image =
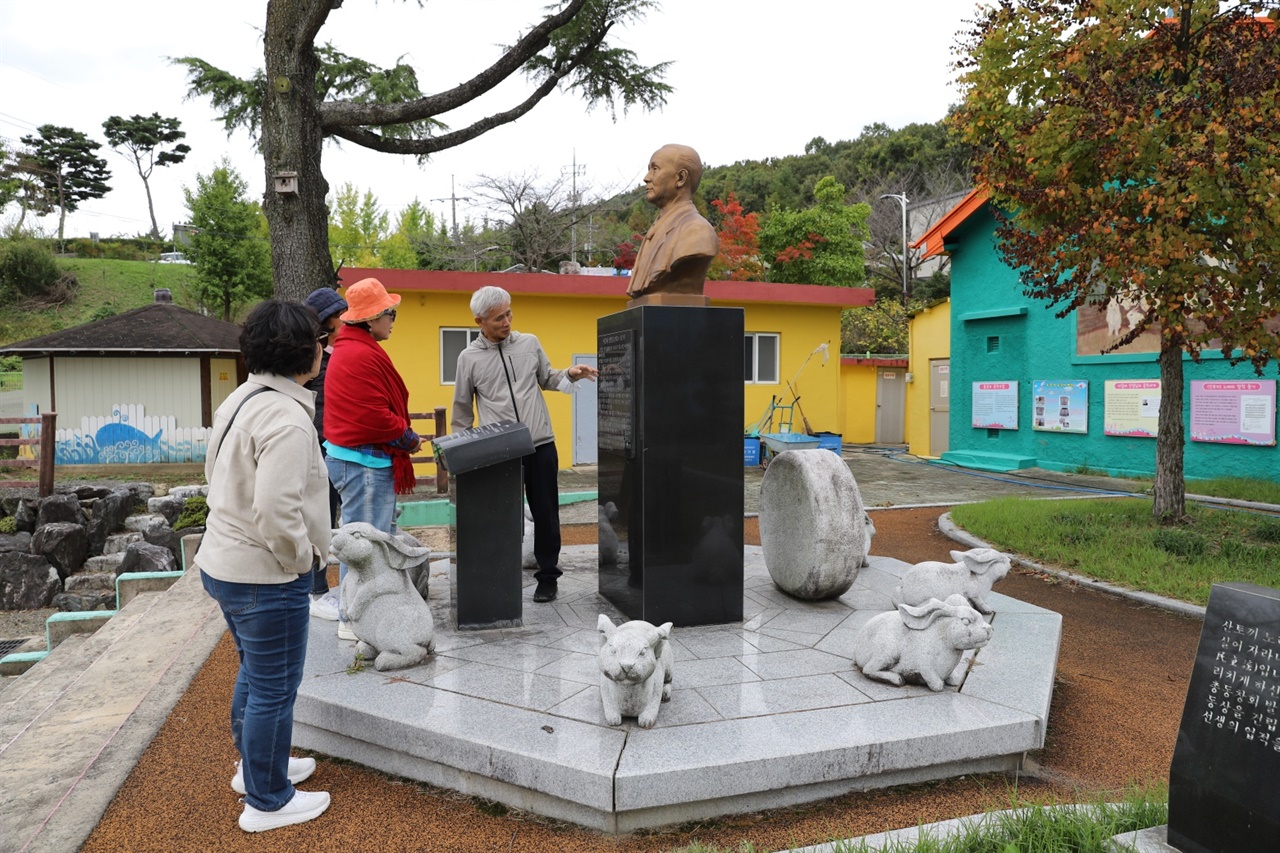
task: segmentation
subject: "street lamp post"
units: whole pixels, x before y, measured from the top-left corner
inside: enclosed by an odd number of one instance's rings
[[[909,262],[908,257],[908,232],[907,209],[908,199],[905,194],[881,194],[879,199],[892,198],[900,202],[902,217],[902,272],[903,304],[906,304],[908,297]]]
[[[501,247],[497,245],[493,245],[480,250],[473,254],[473,271],[478,271],[478,257],[483,254],[489,251],[496,250]]]

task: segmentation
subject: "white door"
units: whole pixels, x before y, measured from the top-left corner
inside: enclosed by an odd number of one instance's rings
[[[573,399],[573,465],[597,464],[597,382],[587,379],[577,381]],[[598,366],[597,354],[578,354],[573,357],[573,364],[586,364],[594,367]]]
[[[875,441],[881,444],[900,444],[904,442],[905,417],[905,371],[901,368],[882,368],[877,370]]]
[[[930,360],[930,384],[929,388],[930,402],[930,456],[939,457],[949,449],[949,359]]]

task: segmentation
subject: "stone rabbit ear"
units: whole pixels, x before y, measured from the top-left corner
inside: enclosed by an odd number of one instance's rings
[[[667,622],[657,627],[656,630],[661,639],[665,640],[669,638],[673,626],[673,622]]]
[[[615,627],[611,620],[605,614],[600,614],[598,618],[597,627],[598,632],[602,634],[605,639],[611,636],[615,629]]]
[[[915,607],[903,604],[898,605],[898,610],[904,625],[911,630],[924,630],[934,623],[940,617],[946,615],[954,615],[955,610],[953,606],[933,598],[921,605]]]

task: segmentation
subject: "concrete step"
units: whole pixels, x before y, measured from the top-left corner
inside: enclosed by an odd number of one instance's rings
[[[0,694],[0,835],[7,849],[75,850],[82,844],[226,628],[217,604],[203,592],[198,572],[180,577],[167,592],[145,592],[134,598],[92,636],[70,638]]]
[[[132,532],[113,534],[107,537],[104,544],[103,551],[103,555],[122,554],[126,551],[129,545],[138,542],[145,541],[142,533],[137,531],[130,531]]]

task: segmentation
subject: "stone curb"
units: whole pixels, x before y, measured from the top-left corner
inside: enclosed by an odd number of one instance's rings
[[[1014,555],[1010,555],[1012,562],[1016,565],[1072,582],[1087,588],[1125,598],[1149,606],[1155,607],[1184,616],[1203,620],[1205,615],[1204,607],[1138,590],[1122,587],[1076,574]],[[996,547],[976,537],[954,524],[949,513],[944,513],[938,520],[939,530],[950,539],[970,547]]]

